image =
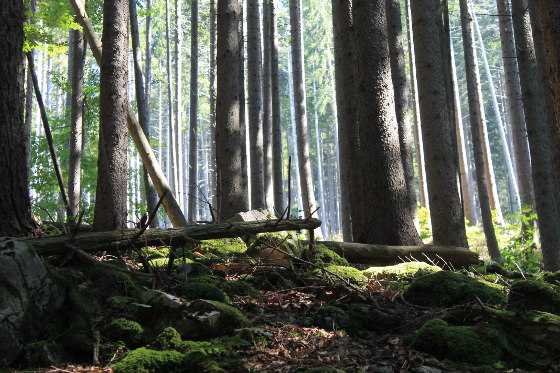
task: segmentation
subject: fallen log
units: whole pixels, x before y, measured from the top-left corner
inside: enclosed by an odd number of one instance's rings
[[[34,247],[38,254],[43,255],[61,254],[68,251],[67,244],[87,252],[104,251],[114,251],[118,249],[126,249],[134,247],[155,246],[165,246],[169,245],[180,246],[198,240],[225,238],[231,238],[262,233],[295,230],[306,230],[318,228],[321,223],[319,219],[310,219],[274,220],[231,223],[223,223],[204,225],[196,225],[162,230],[158,229],[148,229],[140,237],[136,237],[140,229],[133,229],[121,231],[99,232],[92,232],[80,234],[73,238],[69,235],[61,235],[23,239]]]
[[[398,264],[404,261],[421,261],[437,265],[443,267],[459,268],[478,263],[478,254],[466,248],[459,247],[427,245],[417,246],[393,246],[327,241],[317,241],[316,244],[322,244],[345,258],[350,262],[370,265],[375,266],[382,266]]]

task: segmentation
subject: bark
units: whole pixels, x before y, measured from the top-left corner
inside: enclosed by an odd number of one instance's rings
[[[357,104],[354,61],[355,57],[354,40],[352,32],[352,3],[348,0],[332,0],[333,18],[334,49],[336,84],[336,92],[339,147],[339,162],[341,197],[341,205],[350,205],[350,222],[343,221],[343,227],[350,223],[350,229],[343,229],[343,241],[365,242],[365,229],[363,225],[362,196],[360,143],[357,116]]]
[[[312,179],[311,164],[309,154],[309,148],[306,101],[304,61],[303,51],[302,10],[301,0],[290,0],[290,17],[292,58],[293,82],[297,136],[298,158],[299,170],[303,203],[304,216],[308,218],[316,206]]]
[[[30,139],[31,133],[31,129],[33,117],[33,86],[31,73],[27,70],[26,81],[25,104],[24,130],[25,136]],[[27,22],[31,24],[34,23],[33,15],[35,15],[37,7],[36,0],[30,0],[30,9],[27,10],[31,12],[32,17],[28,18]],[[31,142],[29,139],[26,143],[26,151],[25,156],[27,167],[30,167],[30,158]],[[34,52],[35,51],[31,50],[32,57],[34,57]]]
[[[166,18],[166,47],[167,89],[168,111],[168,139],[167,144],[169,155],[169,161],[168,176],[170,180],[170,186],[180,203],[180,199],[177,193],[178,178],[177,165],[177,161],[175,149],[175,138],[177,135],[174,126],[174,117],[175,111],[173,103],[172,67],[171,58],[171,50],[170,46],[171,40],[170,35],[171,21],[171,17],[169,9],[169,0],[165,0]]]
[[[211,134],[210,151],[211,185],[211,195],[208,197],[213,206],[217,206],[217,196],[216,192],[217,182],[216,159],[216,144],[215,140],[216,130],[216,89],[217,85],[216,76],[216,41],[217,19],[217,13],[216,4],[217,0],[210,0],[210,15],[209,19],[210,25],[210,45],[209,78],[210,82],[209,87],[210,121],[210,130]]]
[[[189,160],[189,178],[188,201],[188,217],[189,223],[194,223],[196,219],[197,197],[197,184],[198,162],[198,145],[197,141],[198,131],[198,44],[198,0],[192,0],[191,5],[191,55],[190,78],[190,117]]]
[[[547,137],[546,120],[542,110],[543,104],[539,85],[535,51],[531,35],[531,29],[527,0],[517,0],[512,3],[513,21],[516,48],[520,77],[531,159],[533,164],[532,171],[536,204],[541,241],[541,247],[543,254],[544,269],[548,271],[555,271],[560,269],[560,252],[557,247],[560,241],[560,218],[556,203],[554,179],[550,149],[550,145]]]
[[[52,236],[34,239],[25,240],[34,247],[40,255],[50,255],[63,254],[69,250],[63,246],[69,244],[86,252],[105,251],[115,251],[137,247],[171,245],[178,247],[197,240],[202,240],[239,237],[261,233],[294,230],[313,229],[319,227],[321,223],[318,219],[296,219],[292,220],[273,220],[232,223],[228,222],[204,225],[190,225],[185,227],[162,230],[156,229],[149,229],[137,238],[139,229],[130,229],[122,231],[96,232],[79,234],[74,238],[70,235]]]
[[[414,215],[410,209],[410,202],[407,189],[401,154],[397,119],[395,111],[394,94],[391,82],[391,66],[385,4],[385,0],[358,0],[353,3],[354,25],[354,33],[356,50],[358,98],[358,119],[360,127],[360,148],[362,156],[363,198],[365,223],[368,228],[366,243],[397,245],[414,245],[421,242],[414,224]]]
[[[241,0],[225,0],[218,2],[217,15],[217,79],[219,83],[217,92],[216,115],[216,147],[218,212],[220,220],[227,219],[244,210],[247,205],[248,194],[243,185],[243,151],[242,147],[244,132],[243,125],[240,121],[240,67],[241,51],[239,21],[242,10]]]
[[[513,32],[513,27],[510,8],[508,0],[497,0],[497,9],[500,16],[499,21],[501,46],[504,69],[508,108],[508,112],[511,126],[514,159],[521,202],[523,207],[528,206],[533,210],[535,204],[532,179],[531,178],[531,166],[522,98]]]
[[[262,86],[263,106],[263,179],[264,195],[266,208],[272,211],[274,204],[274,196],[272,164],[272,114],[271,57],[271,38],[270,40],[271,29],[270,0],[263,0],[263,33],[262,37],[263,43],[263,82]]]
[[[100,125],[98,167],[98,171],[93,229],[97,231],[104,231],[125,228],[127,219],[126,199],[127,191],[127,128],[126,124],[128,104],[127,88],[128,72],[128,1],[124,0],[106,1],[103,8],[103,31],[102,40],[104,47],[104,51],[101,57],[100,74]]]
[[[478,192],[480,204],[483,227],[489,254],[491,259],[497,262],[501,262],[501,256],[493,225],[491,209],[489,198],[489,190],[485,179],[486,175],[484,171],[490,165],[486,165],[483,153],[482,137],[484,132],[481,128],[485,125],[484,121],[482,96],[476,51],[474,43],[474,34],[472,13],[467,0],[460,0],[461,21],[463,41],[463,47],[465,59],[465,68],[467,80],[469,111],[469,115],[471,126],[473,149],[477,179]]]
[[[281,215],[285,208],[283,181],[282,142],[282,130],[280,100],[279,71],[278,50],[278,22],[276,8],[278,0],[270,0],[270,28],[271,60],[272,121],[272,146],[273,172],[274,202],[274,207],[278,215]]]
[[[313,106],[313,111],[314,125],[316,137],[315,139],[317,162],[317,169],[318,191],[319,196],[318,201],[321,208],[319,211],[319,217],[323,223],[321,229],[322,236],[325,240],[327,237],[327,229],[326,210],[325,197],[323,183],[323,161],[321,151],[322,147],[321,134],[319,126],[318,114],[317,109],[317,93],[316,82],[314,78],[312,83],[313,87],[313,97],[314,101]],[[313,64],[313,70],[315,70],[315,66]]]
[[[78,30],[73,30],[73,53],[72,76],[71,108],[70,119],[71,132],[70,141],[69,167],[68,180],[69,218],[72,219],[78,215],[81,192],[81,160],[83,149],[83,126],[84,104],[84,68],[86,52],[86,43],[82,32]]]
[[[28,177],[29,168],[26,156],[29,139],[24,126],[24,87],[25,67],[23,49],[24,36],[23,25],[25,20],[23,2],[16,0],[9,0],[0,6],[0,36],[0,50],[2,51],[0,67],[0,193],[2,197],[0,201],[0,236],[20,236],[32,233],[36,226],[31,214],[31,208]]]
[[[448,105],[448,95],[447,91],[452,89],[444,77],[447,66],[444,66],[445,57],[442,48],[444,39],[441,15],[442,11],[440,2],[436,0],[423,1],[425,2],[411,1],[412,19],[417,72],[418,72],[418,88],[423,140],[426,159],[427,182],[433,234],[435,244],[466,247],[467,243],[464,222],[464,218],[457,186],[457,167],[453,153],[457,151],[454,146],[455,142],[452,138],[453,128]]]
[[[243,0],[241,0],[242,4],[239,20],[239,33],[240,37],[239,41],[240,45],[239,47],[240,51],[239,70],[240,98],[240,106],[239,115],[242,133],[241,136],[242,162],[242,167],[243,171],[242,176],[243,188],[247,193],[247,198],[244,199],[244,210],[250,210],[250,198],[248,193],[249,189],[249,180],[248,175],[249,171],[247,147],[247,132],[246,93],[245,66],[245,44],[244,37],[245,39],[244,26],[244,13]]]
[[[134,64],[134,75],[136,98],[139,121],[145,136],[148,140],[150,137],[150,115],[148,106],[143,74],[140,62],[140,37],[138,29],[138,18],[135,0],[129,0],[132,48]],[[149,176],[145,167],[142,167],[142,176],[145,189],[145,194],[148,214],[154,211],[157,201],[157,197],[154,186]],[[156,215],[152,221],[151,226],[154,228],[160,226]]]
[[[175,0],[175,12],[176,16],[175,29],[175,48],[174,52],[175,58],[175,104],[174,131],[175,129],[174,147],[177,173],[176,186],[176,194],[179,201],[186,207],[186,201],[184,193],[184,170],[186,161],[184,156],[183,147],[183,130],[182,126],[183,120],[183,102],[182,93],[183,89],[182,84],[182,48],[183,43],[182,4],[182,0]]]
[[[403,35],[401,17],[400,0],[386,0],[387,21],[390,59],[391,63],[391,72],[395,101],[395,108],[399,134],[399,142],[408,198],[408,207],[410,215],[416,216],[416,194],[414,182],[414,173],[412,159],[412,148],[410,123],[407,119],[407,104],[406,83],[405,64],[403,42]]]
[[[265,200],[263,162],[263,99],[262,58],[260,26],[259,0],[247,0],[247,52],[248,58],[247,62],[248,74],[249,137],[250,141],[250,164],[251,186],[251,205],[252,209],[265,208]]]
[[[295,109],[296,105],[295,101],[294,88],[293,70],[292,66],[293,56],[291,51],[291,47],[288,47],[288,81],[289,101],[291,124],[291,132],[292,146],[288,146],[288,151],[291,147],[293,149],[292,156],[293,174],[294,186],[292,190],[294,197],[291,201],[296,201],[296,214],[305,210],[304,209],[302,199],[301,176],[300,169],[298,144],[297,139],[297,123]],[[292,213],[292,205],[289,205],[288,214]]]

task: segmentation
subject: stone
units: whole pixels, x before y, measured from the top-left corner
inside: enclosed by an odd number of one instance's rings
[[[276,219],[275,214],[270,211],[266,209],[257,209],[248,211],[244,212],[240,212],[228,220],[233,223],[238,222],[261,221],[267,220]]]

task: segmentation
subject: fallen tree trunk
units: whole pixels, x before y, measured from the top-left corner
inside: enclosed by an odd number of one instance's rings
[[[421,246],[395,246],[364,244],[344,242],[324,241],[317,241],[316,244],[323,244],[328,248],[334,251],[352,263],[357,263],[375,266],[382,266],[398,264],[404,261],[421,261],[437,265],[443,267],[457,268],[466,267],[479,261],[478,254],[462,247],[440,246],[425,245]]]
[[[118,249],[126,249],[134,247],[155,246],[165,246],[169,245],[180,246],[198,240],[226,238],[231,238],[261,233],[294,230],[305,230],[318,228],[321,223],[319,219],[294,219],[292,220],[274,220],[231,223],[224,223],[204,225],[192,225],[184,227],[163,230],[157,229],[148,229],[140,237],[136,237],[140,229],[133,229],[122,231],[100,232],[94,232],[79,234],[74,238],[70,235],[62,235],[25,239],[26,242],[33,246],[39,255],[50,255],[68,252],[67,244],[87,252],[102,251],[114,251]]]

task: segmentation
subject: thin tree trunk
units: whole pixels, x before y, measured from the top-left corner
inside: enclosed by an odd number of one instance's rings
[[[25,104],[24,131],[25,137],[28,137],[28,141],[26,142],[25,155],[26,162],[29,169],[30,161],[30,155],[31,143],[30,139],[31,135],[31,129],[33,117],[33,86],[31,73],[27,70],[26,81]],[[30,9],[27,10],[33,15],[35,15],[37,6],[36,0],[30,0]],[[34,22],[33,18],[28,18],[26,22],[32,23]],[[32,57],[34,58],[34,50],[31,50]]]
[[[295,110],[296,105],[295,100],[294,90],[292,62],[293,56],[291,51],[291,47],[288,47],[288,85],[290,109],[291,127],[291,134],[293,154],[292,163],[294,172],[292,173],[294,182],[293,194],[295,197],[292,201],[293,203],[294,199],[297,203],[297,212],[303,212],[304,208],[302,200],[301,175],[300,171],[301,165],[299,162],[299,152],[297,138],[297,122]],[[291,206],[289,206],[289,212],[291,212]]]
[[[303,47],[302,15],[301,0],[290,0],[290,15],[291,37],[293,79],[297,136],[298,156],[298,160],[300,173],[301,191],[303,201],[304,217],[309,217],[316,206],[314,194],[310,160],[309,155],[309,147],[307,117]]]
[[[485,179],[486,175],[484,170],[489,167],[485,162],[483,155],[482,137],[484,132],[480,130],[484,123],[482,95],[478,67],[478,63],[474,40],[473,20],[470,7],[467,0],[460,0],[461,21],[465,62],[465,66],[467,81],[469,110],[471,126],[472,140],[473,145],[476,169],[479,199],[481,208],[482,222],[489,254],[491,259],[497,262],[501,262],[501,256],[495,233],[489,199],[489,190],[485,184]]]
[[[217,183],[216,154],[216,144],[215,140],[216,136],[216,89],[217,85],[216,76],[216,41],[217,19],[217,13],[216,4],[217,0],[210,0],[210,15],[209,19],[210,25],[210,45],[209,78],[210,82],[209,89],[210,117],[210,153],[211,183],[211,191],[210,196],[207,196],[212,205],[215,207],[217,206],[217,191],[216,193]]]
[[[323,177],[323,162],[321,154],[321,135],[319,127],[319,123],[317,109],[317,95],[316,82],[313,78],[313,96],[314,100],[313,111],[314,124],[316,137],[317,170],[318,182],[318,191],[319,197],[318,199],[321,210],[319,210],[319,214],[320,218],[323,223],[321,226],[321,230],[323,237],[327,238],[326,210],[325,200],[324,196]],[[313,66],[313,70],[315,70],[315,66]]]
[[[190,116],[189,159],[189,177],[188,200],[188,219],[190,223],[196,223],[197,197],[198,152],[198,145],[197,141],[198,131],[198,0],[191,0],[191,55],[190,78]]]
[[[428,0],[423,2],[411,1],[415,53],[418,76],[418,88],[422,130],[426,160],[426,169],[434,243],[438,245],[467,246],[463,212],[457,184],[457,166],[453,155],[456,151],[455,142],[452,138],[453,128],[448,105],[448,92],[452,89],[444,77],[445,71],[448,67],[444,65],[445,58],[443,49],[445,37],[443,31],[441,15],[442,11],[440,0]]]
[[[243,201],[245,202],[244,211],[250,210],[249,182],[249,164],[247,142],[248,129],[247,126],[246,88],[245,71],[245,44],[244,40],[245,36],[244,27],[244,11],[243,0],[242,1],[241,10],[239,21],[240,46],[239,75],[240,97],[240,110],[239,114],[242,134],[241,138],[242,160],[242,167],[243,171],[242,175],[243,189],[247,194],[247,198]]]
[[[167,143],[169,155],[169,159],[168,176],[170,180],[170,186],[179,203],[182,203],[177,193],[178,178],[177,167],[177,161],[174,142],[175,143],[174,115],[173,100],[172,72],[171,53],[170,43],[171,43],[170,33],[171,23],[171,17],[169,9],[169,0],[165,0],[166,14],[166,66],[167,70],[166,74],[167,78],[167,89],[168,111],[168,139]]]
[[[175,12],[176,16],[175,29],[175,47],[174,51],[175,57],[175,109],[174,111],[175,115],[174,120],[175,134],[174,150],[175,154],[177,174],[176,185],[176,194],[179,201],[185,206],[188,205],[184,193],[184,171],[186,160],[182,155],[186,154],[182,151],[183,147],[183,133],[182,126],[183,120],[182,75],[182,50],[183,46],[182,4],[182,0],[175,0]]]
[[[272,109],[271,64],[271,38],[270,40],[271,29],[270,0],[264,0],[263,3],[263,59],[263,115],[263,161],[264,195],[266,208],[272,211],[274,204],[274,196],[272,162]]]
[[[532,172],[536,204],[543,256],[544,269],[548,271],[555,271],[560,269],[560,252],[557,247],[560,241],[560,218],[556,201],[554,179],[550,150],[550,146],[547,136],[546,121],[542,110],[543,104],[539,84],[535,52],[531,34],[531,28],[528,10],[528,4],[526,0],[517,0],[512,3],[513,23],[515,34],[515,41],[517,54],[527,130],[532,164]]]
[[[249,115],[250,162],[251,186],[251,203],[252,209],[265,208],[265,198],[263,165],[263,89],[261,48],[261,44],[259,4],[259,0],[247,0],[247,52],[248,58],[247,63],[248,67]]]
[[[276,5],[278,0],[270,0],[270,29],[271,61],[272,121],[272,160],[274,195],[274,208],[279,215],[282,213],[285,207],[283,183],[282,141],[282,132],[280,100],[279,78],[278,41],[278,31]]]

